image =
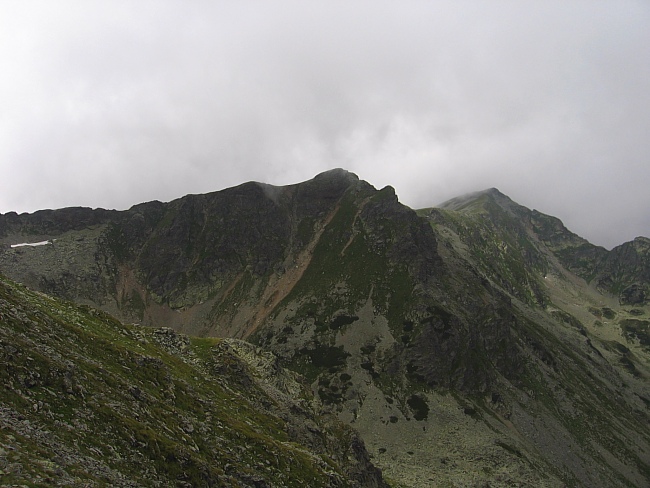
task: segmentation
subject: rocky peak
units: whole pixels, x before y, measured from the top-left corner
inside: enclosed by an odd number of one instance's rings
[[[632,241],[637,249],[647,252],[650,250],[650,239],[646,237],[641,236],[637,237]]]
[[[344,181],[353,182],[359,181],[359,177],[355,174],[344,169],[340,168],[336,168],[320,173],[314,177],[314,180],[340,180]]]

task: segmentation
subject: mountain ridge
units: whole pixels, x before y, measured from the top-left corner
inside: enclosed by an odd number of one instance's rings
[[[518,483],[540,486],[641,486],[650,479],[648,412],[650,405],[650,361],[648,347],[650,264],[648,238],[640,238],[607,251],[570,232],[560,220],[517,204],[494,188],[416,211],[401,204],[391,186],[378,190],[346,170],[333,170],[302,183],[279,187],[252,182],[204,195],[189,195],[168,203],[148,202],[124,211],[67,210],[59,221],[56,213],[0,216],[0,272],[37,290],[102,308],[127,322],[166,327],[195,336],[241,337],[274,354],[282,365],[305,376],[322,408],[359,431],[375,463],[401,486],[475,485],[508,486]],[[26,249],[7,246],[33,238],[55,240],[52,244]]]

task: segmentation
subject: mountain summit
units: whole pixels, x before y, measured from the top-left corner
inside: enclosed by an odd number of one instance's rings
[[[570,232],[558,219],[521,206],[494,188],[453,199],[435,208],[413,210],[401,204],[391,186],[379,190],[345,170],[336,169],[302,183],[281,187],[252,182],[206,195],[190,195],[168,203],[148,202],[123,212],[77,209],[0,216],[0,272],[39,291],[106,310],[122,320],[152,327],[168,327],[193,337],[227,337],[245,340],[273,354],[281,365],[305,377],[320,411],[336,417],[358,431],[375,463],[396,486],[513,486],[645,486],[650,480],[650,345],[648,341],[650,281],[649,239],[641,238],[608,251]],[[11,244],[49,242],[45,245],[15,247]]]

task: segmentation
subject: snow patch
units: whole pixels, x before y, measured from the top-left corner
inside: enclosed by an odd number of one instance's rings
[[[53,244],[53,241],[49,240],[45,240],[47,241],[43,241],[32,243],[27,243],[13,244],[9,247],[14,248],[28,246],[34,247],[39,246],[47,245],[49,244]]]

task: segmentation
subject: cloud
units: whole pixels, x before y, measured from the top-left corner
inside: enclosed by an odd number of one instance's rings
[[[149,199],[169,200],[189,193],[209,192],[250,180],[291,184],[333,167],[345,167],[377,186],[393,185],[404,203],[417,207],[429,206],[461,193],[496,186],[522,204],[561,217],[570,228],[597,243],[611,246],[649,232],[650,197],[644,185],[649,175],[650,81],[650,6],[642,1],[458,2],[272,2],[89,1],[85,2],[5,2],[0,8],[0,58],[4,74],[0,82],[0,171],[0,212],[78,205],[124,208]]]

